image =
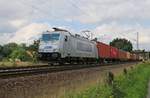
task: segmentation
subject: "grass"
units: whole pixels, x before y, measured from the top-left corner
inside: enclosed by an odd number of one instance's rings
[[[116,77],[115,78],[113,84],[111,85],[105,84],[107,83],[101,84],[99,83],[97,84],[93,87],[91,87],[84,91],[79,93],[70,93],[66,94],[65,98],[146,98],[148,86],[148,84],[150,77],[150,63],[143,63],[145,64],[140,64],[135,67],[134,69],[128,70],[127,74],[122,74]]]
[[[35,63],[31,62],[15,62],[5,61],[1,61],[0,63],[0,67],[18,67],[23,66],[21,67],[25,66],[23,67],[27,66],[31,66]]]
[[[67,95],[66,98],[110,98],[112,90],[109,86],[103,85],[98,85],[94,87],[92,87],[83,92],[77,94],[73,94],[73,93]]]

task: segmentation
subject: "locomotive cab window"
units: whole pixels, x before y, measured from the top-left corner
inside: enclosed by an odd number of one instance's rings
[[[58,33],[55,33],[51,34],[43,34],[42,37],[42,41],[58,41],[59,40],[60,34]]]

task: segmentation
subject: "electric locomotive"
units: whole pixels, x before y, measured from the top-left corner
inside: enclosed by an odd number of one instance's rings
[[[80,36],[76,34],[77,35],[72,35],[69,31],[57,28],[52,28],[55,30],[53,31],[49,31],[43,32],[42,37],[40,41],[39,48],[38,53],[39,51],[39,59],[42,60],[50,62],[67,63],[89,63],[96,62],[98,58],[97,48],[96,46],[96,42],[92,41],[91,41],[88,39]]]

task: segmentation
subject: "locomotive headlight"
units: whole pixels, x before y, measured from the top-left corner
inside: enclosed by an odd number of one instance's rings
[[[53,52],[57,52],[59,50],[57,49],[53,49]]]
[[[58,56],[58,54],[57,53],[53,53],[52,56],[52,57],[57,58]]]

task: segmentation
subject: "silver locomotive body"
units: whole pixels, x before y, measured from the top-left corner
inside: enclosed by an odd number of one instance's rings
[[[88,62],[90,61],[92,62],[98,59],[98,55],[96,45],[96,43],[85,38],[78,36],[73,35],[68,32],[69,31],[57,30],[58,31],[54,30],[56,31],[50,32],[48,31],[43,33],[42,36],[42,38],[40,42],[39,49],[39,58],[42,60],[51,61],[68,62],[81,62],[79,61],[86,62],[84,61]]]

